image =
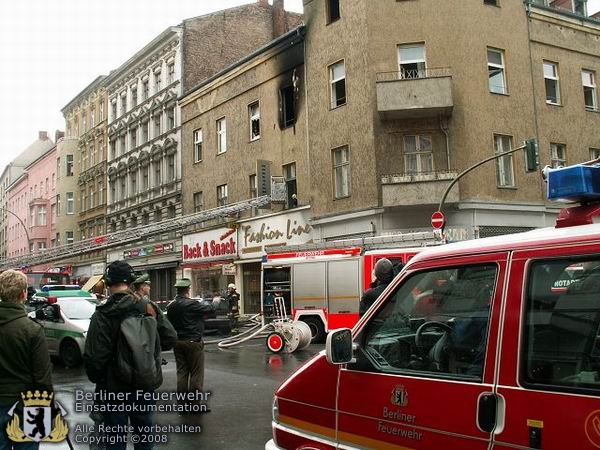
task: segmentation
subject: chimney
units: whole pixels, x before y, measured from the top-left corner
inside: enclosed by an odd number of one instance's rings
[[[272,16],[273,30],[272,29],[274,39],[284,34],[286,30],[286,24],[284,6],[284,0],[273,0]]]
[[[258,0],[258,3],[260,6],[267,7],[269,6],[268,0]]]
[[[38,140],[42,141],[47,140],[48,140],[48,135],[47,131],[39,131],[38,134]]]
[[[55,133],[55,140],[54,142],[56,143],[60,140],[58,139],[64,138],[65,133],[63,132],[65,131],[56,130]]]

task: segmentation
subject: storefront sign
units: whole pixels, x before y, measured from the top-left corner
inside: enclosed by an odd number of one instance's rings
[[[236,274],[236,265],[234,264],[224,264],[222,267],[222,269],[223,275],[228,276],[235,276]]]
[[[237,249],[238,245],[237,236],[237,232],[235,229],[223,228],[214,230],[182,236],[183,250],[183,262],[198,262],[222,259],[232,259],[237,257]]]
[[[278,215],[241,223],[239,229],[240,255],[244,258],[263,256],[265,246],[294,245],[304,244],[311,241],[313,237],[313,228],[308,222],[310,209]]]
[[[164,253],[173,252],[174,250],[174,243],[161,243],[154,245],[136,249],[127,250],[123,252],[124,259],[138,258],[164,254]]]

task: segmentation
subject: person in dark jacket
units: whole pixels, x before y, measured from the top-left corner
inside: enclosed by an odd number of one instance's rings
[[[14,404],[21,401],[21,393],[33,392],[37,390],[41,392],[46,391],[49,395],[53,390],[51,375],[51,365],[46,340],[42,326],[27,317],[23,304],[27,298],[27,278],[23,273],[12,270],[6,270],[0,274],[0,410],[0,449],[34,450],[39,448],[39,442],[14,442],[9,439],[6,432],[7,423],[13,419],[7,414]],[[23,419],[22,409],[19,405],[16,412]]]
[[[371,285],[371,288],[364,292],[359,305],[359,316],[362,316],[376,300],[394,278],[394,267],[390,260],[386,258],[379,259],[374,267],[373,274],[374,280]]]
[[[176,294],[175,300],[168,305],[167,316],[177,332],[177,342],[174,348],[174,354],[176,362],[177,376],[177,393],[192,393],[203,392],[204,370],[204,344],[202,340],[204,329],[204,317],[215,314],[215,305],[220,301],[220,297],[215,297],[212,303],[190,298],[191,279],[183,278],[175,282]],[[183,399],[179,404],[184,404]]]
[[[153,422],[153,412],[144,410],[155,402],[151,400],[138,401],[134,388],[128,385],[117,376],[116,372],[114,355],[116,351],[120,325],[122,320],[129,315],[139,312],[137,301],[129,286],[138,278],[133,269],[128,263],[119,260],[111,263],[105,271],[104,278],[111,294],[106,301],[96,307],[96,311],[92,317],[87,335],[84,353],[84,366],[89,379],[96,384],[96,392],[106,393],[105,398],[111,393],[129,393],[124,400],[107,400],[107,404],[125,405],[126,409],[133,409],[135,405],[139,411],[106,411],[103,418],[105,425],[113,427],[117,425],[120,430],[126,429],[128,422],[135,428],[134,434],[138,436],[137,443],[133,444],[135,449],[153,449],[153,444],[149,442],[142,442],[141,434],[137,431],[139,427],[151,426]],[[125,450],[127,442],[126,438],[127,432],[119,432],[111,434],[116,442],[107,448]]]

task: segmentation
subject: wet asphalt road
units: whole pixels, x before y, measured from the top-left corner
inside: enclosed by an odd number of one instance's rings
[[[202,427],[201,433],[171,433],[166,436],[168,442],[155,445],[157,449],[173,449],[188,450],[201,448],[215,450],[249,449],[263,449],[265,443],[271,436],[271,405],[274,392],[284,379],[313,355],[323,349],[323,345],[311,345],[307,348],[291,354],[273,354],[267,350],[263,339],[255,339],[222,351],[215,345],[206,345],[205,374],[205,390],[211,392],[207,405],[211,409],[211,413],[181,417],[175,412],[155,413],[155,423],[175,426],[183,424]],[[69,412],[65,419],[69,427],[69,435],[75,449],[89,449],[89,444],[81,442],[87,435],[83,427],[94,424],[87,413],[75,411],[75,390],[94,392],[94,386],[87,378],[82,367],[68,369],[55,362],[53,377],[55,388],[55,399]],[[162,354],[168,363],[163,369],[164,382],[158,392],[174,392],[176,385],[176,369],[173,351]],[[41,444],[40,450],[63,450],[68,449],[67,441],[56,444]],[[128,449],[133,447],[130,442]]]

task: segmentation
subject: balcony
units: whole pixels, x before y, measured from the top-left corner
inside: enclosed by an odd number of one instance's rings
[[[449,68],[432,68],[423,70],[378,73],[376,77],[377,108],[384,119],[423,118],[451,115],[453,107],[452,88],[452,76]]]
[[[382,203],[384,207],[403,206],[415,206],[429,204],[438,204],[449,184],[458,174],[456,171],[436,171],[438,172],[407,174],[402,174],[384,175],[381,177],[382,189]],[[455,185],[451,190],[446,200],[447,203],[459,202],[459,186]]]

